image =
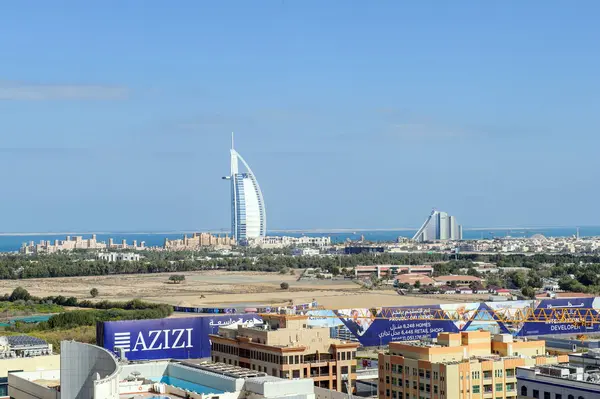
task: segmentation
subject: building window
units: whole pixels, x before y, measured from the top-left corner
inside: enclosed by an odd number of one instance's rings
[[[539,390],[534,389],[533,392],[533,398],[539,399]]]
[[[478,371],[474,371],[476,372],[472,372],[472,379],[480,379],[480,372]]]
[[[393,373],[397,373],[397,365],[393,364],[392,364],[391,368]]]
[[[498,391],[502,391],[503,389],[503,384],[501,383],[496,383],[496,385],[495,390]]]
[[[585,399],[581,396],[578,396],[578,399]]]
[[[472,389],[472,393],[476,394],[480,393],[480,385],[473,385]]]
[[[550,392],[544,392],[544,399],[551,399],[551,395]]]
[[[397,399],[397,393],[396,391],[392,391],[392,397],[393,399]]]
[[[390,382],[390,377],[386,375],[385,380],[386,384],[389,384]]]
[[[568,399],[574,399],[574,396],[572,395],[568,395]]]
[[[562,399],[562,395],[560,394],[555,394],[555,399]]]
[[[386,396],[389,397],[390,395],[390,390],[388,389],[386,389]]]
[[[293,378],[300,378],[300,370],[293,370]]]
[[[500,378],[503,376],[503,370],[499,369],[501,370],[495,370],[495,377]]]
[[[521,389],[521,396],[527,396],[527,388],[526,386],[522,386]],[[571,397],[570,399],[572,399]]]
[[[438,392],[438,386],[436,385],[433,386],[434,390],[434,394],[437,394]]]
[[[433,374],[433,376],[434,380],[438,380],[438,376],[439,376],[438,372],[434,371]]]
[[[397,368],[399,374],[402,374],[403,372],[403,367],[402,365],[398,365]]]

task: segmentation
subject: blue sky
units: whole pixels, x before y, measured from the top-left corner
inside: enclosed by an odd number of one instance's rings
[[[270,228],[367,228],[418,227],[434,206],[455,215],[466,226],[600,225],[596,204],[600,192],[597,181],[600,122],[600,25],[596,24],[600,6],[597,1],[471,1],[449,2],[427,1],[177,1],[105,1],[99,2],[14,0],[3,3],[0,21],[0,162],[2,173],[1,231],[50,231],[215,229],[229,226],[229,186],[219,178],[228,172],[230,131],[236,131],[236,147],[254,169],[264,192]]]

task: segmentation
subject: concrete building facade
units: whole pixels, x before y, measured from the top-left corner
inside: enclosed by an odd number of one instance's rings
[[[495,335],[493,339],[488,331],[471,331],[458,333],[440,333],[435,342],[395,342],[389,344],[389,353],[379,353],[379,399],[412,399],[416,398],[447,399],[517,399],[517,367],[528,365],[556,363],[568,360],[567,356],[557,357],[545,356],[545,341],[536,341],[514,340],[510,334]]]
[[[312,378],[316,386],[341,392],[353,389],[356,376],[356,350],[359,344],[354,342],[346,342],[331,338],[329,328],[308,328],[307,324],[308,316],[270,315],[263,316],[264,324],[249,326],[241,325],[230,327],[220,327],[218,335],[210,335],[212,360],[264,372],[270,375],[287,379]]]

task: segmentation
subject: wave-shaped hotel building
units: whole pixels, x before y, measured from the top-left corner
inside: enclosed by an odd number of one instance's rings
[[[232,135],[232,143],[230,153],[231,157],[230,166],[230,175],[223,178],[231,181],[231,232],[233,239],[239,243],[245,242],[249,239],[257,238],[266,236],[266,210],[263,195],[257,180],[251,169],[242,156],[234,149],[233,134]],[[241,162],[246,171],[240,173],[238,162]]]

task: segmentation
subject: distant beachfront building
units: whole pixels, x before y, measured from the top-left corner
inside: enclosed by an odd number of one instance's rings
[[[237,242],[245,242],[250,239],[266,236],[266,210],[262,192],[253,172],[242,157],[234,148],[232,134],[232,147],[230,151],[230,175],[223,178],[231,181],[231,232],[233,239]],[[241,161],[247,172],[239,172],[238,161]]]
[[[303,236],[299,237],[281,236],[266,236],[264,237],[259,237],[251,239],[248,239],[248,245],[253,247],[268,248],[280,248],[292,246],[300,246],[317,247],[322,248],[331,245],[331,237],[321,236],[323,237]]]
[[[53,242],[48,240],[42,240],[37,244],[32,241],[23,244],[19,251],[21,254],[49,254],[62,251],[85,250],[122,249],[143,250],[147,249],[143,241],[138,245],[137,240],[134,240],[132,245],[127,244],[127,240],[123,240],[119,243],[115,243],[111,237],[108,243],[97,240],[97,236],[94,234],[88,239],[84,239],[83,236],[66,236],[66,240],[54,240]]]
[[[204,232],[202,233],[194,233],[190,238],[186,235],[181,239],[171,240],[165,237],[164,250],[195,250],[208,247],[230,247],[235,244],[235,240],[226,235],[222,237],[221,235],[214,235]]]
[[[115,262],[120,261],[125,262],[140,261],[140,255],[135,253],[110,252],[102,252],[97,255],[97,259],[106,261],[111,262]]]
[[[455,217],[451,216],[444,212],[433,210],[432,212],[413,238],[413,240],[421,242],[451,240],[462,240],[462,226],[458,224]]]

